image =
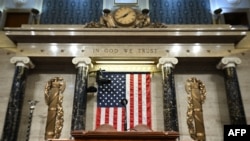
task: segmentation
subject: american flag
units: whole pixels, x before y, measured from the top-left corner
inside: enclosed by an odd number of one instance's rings
[[[119,131],[124,131],[125,110],[127,113],[127,130],[133,129],[134,126],[140,124],[147,124],[151,129],[151,85],[150,87],[151,82],[151,78],[150,73],[133,73],[111,72],[103,72],[103,77],[111,80],[111,84],[103,84],[98,86],[97,102],[96,115],[96,123],[95,121],[96,128],[103,124],[108,124],[112,125]],[[126,98],[128,101],[126,108],[122,105],[121,100]]]

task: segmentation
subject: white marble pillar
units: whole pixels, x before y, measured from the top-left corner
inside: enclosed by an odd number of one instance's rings
[[[27,79],[29,67],[30,68],[34,68],[34,65],[28,57],[12,57],[10,61],[12,63],[16,65],[11,91],[7,109],[2,137],[2,139],[0,140],[7,141],[17,141],[18,139],[18,131],[20,123],[20,120],[23,103],[25,91],[26,77]]]
[[[240,124],[246,124],[246,120],[243,103],[242,104],[242,99],[239,84],[237,74],[236,66],[240,64],[241,62],[241,60],[239,58],[235,57],[225,57],[224,59],[223,57],[217,66],[218,69],[222,69],[224,74],[225,85],[227,97],[227,99],[231,124],[235,125]]]
[[[74,97],[72,114],[71,131],[80,130],[85,130],[86,120],[86,114],[87,96],[87,87],[88,81],[87,83],[88,77],[88,69],[91,64],[91,59],[86,57],[76,57],[78,58],[73,58],[72,62],[76,65],[76,70],[77,68],[76,75],[75,88]]]
[[[173,70],[174,66],[178,63],[178,60],[175,58],[160,58],[159,60],[159,64],[162,69],[163,83],[163,106],[164,124],[164,130],[167,131],[179,131],[178,124],[178,118],[177,111],[176,98],[175,83]]]

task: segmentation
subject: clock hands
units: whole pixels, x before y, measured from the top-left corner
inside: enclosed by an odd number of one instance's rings
[[[127,13],[122,16],[123,18],[127,16],[129,13]]]
[[[127,17],[129,14],[130,13],[132,12],[130,11],[120,17],[116,19],[119,19]]]

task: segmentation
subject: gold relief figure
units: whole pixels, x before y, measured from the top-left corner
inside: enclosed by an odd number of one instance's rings
[[[199,80],[193,77],[193,78],[188,79],[185,86],[185,89],[188,95],[188,99],[187,118],[187,124],[189,129],[189,133],[192,139],[199,141],[205,141],[205,130],[204,126],[203,115],[202,104],[204,103],[206,96],[206,92],[205,85]]]
[[[116,23],[115,22],[112,15],[111,16],[111,11],[108,9],[104,9],[103,11],[104,15],[100,18],[100,24],[106,27],[111,28],[115,28],[116,27]]]
[[[48,81],[45,87],[45,101],[48,106],[48,110],[46,127],[45,132],[45,140],[50,139],[55,139],[59,138],[62,130],[64,120],[63,119],[63,113],[64,115],[62,104],[63,100],[63,96],[62,93],[64,92],[66,84],[64,80],[62,78],[58,77],[54,77]]]
[[[144,9],[140,12],[136,10],[131,7],[127,6],[120,6],[122,7],[118,8],[112,12],[110,9],[105,9],[103,10],[103,14],[100,18],[98,22],[94,22],[92,21],[88,23],[83,27],[86,28],[120,28],[124,27],[135,28],[167,28],[167,25],[163,23],[155,22],[157,23],[151,23],[150,17],[149,14],[149,9]]]
[[[150,18],[148,14],[149,13],[149,9],[143,9],[141,14],[138,14],[135,25],[135,27],[140,27],[138,28],[146,27],[150,25]]]

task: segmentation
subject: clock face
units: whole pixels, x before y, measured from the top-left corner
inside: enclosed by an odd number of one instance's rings
[[[129,7],[122,7],[118,9],[114,12],[114,18],[117,23],[117,24],[121,25],[128,26],[134,23],[136,19],[136,14],[135,10]]]

